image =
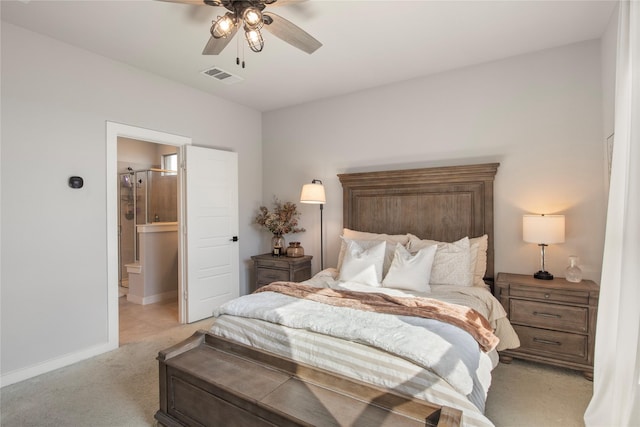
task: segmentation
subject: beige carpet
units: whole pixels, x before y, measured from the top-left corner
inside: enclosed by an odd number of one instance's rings
[[[555,426],[564,427],[584,426],[583,415],[593,394],[593,383],[585,379],[580,372],[530,362],[514,360],[511,364],[499,364],[493,372],[493,380],[487,401],[485,414],[498,427],[506,426],[525,427]]]
[[[26,381],[0,389],[0,425],[7,427],[51,426],[78,427],[100,427],[151,426],[156,425],[153,416],[158,407],[157,352],[191,335],[195,330],[207,328],[212,320],[206,320],[190,325],[178,325],[149,337],[126,344],[116,350]],[[582,416],[592,393],[592,383],[584,379],[580,373],[523,362],[514,361],[511,365],[500,364],[494,372],[494,380],[487,404],[487,415],[498,427],[507,426],[583,426]]]

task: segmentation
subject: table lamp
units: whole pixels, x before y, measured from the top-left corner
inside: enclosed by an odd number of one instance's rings
[[[541,249],[541,269],[534,274],[534,278],[542,280],[553,280],[553,275],[545,270],[545,247],[551,244],[563,243],[565,235],[565,219],[564,215],[541,215],[523,215],[523,241],[531,243],[535,243],[539,245]]]

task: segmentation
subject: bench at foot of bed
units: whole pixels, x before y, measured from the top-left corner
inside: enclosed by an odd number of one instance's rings
[[[462,412],[456,409],[415,399],[288,359],[216,336],[200,330],[186,340],[159,353],[160,407],[154,418],[167,427],[198,426],[330,426],[365,425],[406,427],[452,427],[460,425]]]

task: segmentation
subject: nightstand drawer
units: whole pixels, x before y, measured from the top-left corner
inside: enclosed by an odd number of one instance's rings
[[[580,335],[556,331],[552,331],[529,327],[514,325],[514,328],[520,339],[522,346],[515,350],[518,352],[530,353],[543,356],[546,355],[570,361],[583,362],[587,361],[588,347],[588,337],[585,335]]]
[[[569,291],[564,291],[552,289],[537,289],[529,286],[525,287],[520,287],[516,285],[512,285],[509,292],[511,297],[519,297],[533,299],[538,299],[547,301],[573,303],[578,304],[589,304],[589,292]]]
[[[272,259],[260,259],[256,262],[258,267],[273,268],[279,268],[287,270],[289,269],[289,263],[287,262],[287,258],[283,257],[282,258],[276,257],[272,257]]]
[[[257,277],[256,279],[258,284],[267,284],[276,281],[290,281],[290,274],[289,270],[264,269],[258,268],[257,271]]]
[[[585,333],[588,331],[588,308],[562,305],[514,299],[510,299],[510,319],[512,323],[519,324],[525,324],[530,326],[574,332]]]

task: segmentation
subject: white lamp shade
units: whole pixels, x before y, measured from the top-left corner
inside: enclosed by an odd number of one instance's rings
[[[312,183],[303,185],[300,198],[300,203],[319,204],[325,204],[326,200],[324,186],[318,183]]]
[[[550,244],[563,243],[565,239],[565,219],[564,215],[523,215],[523,240],[526,242],[540,244]]]

